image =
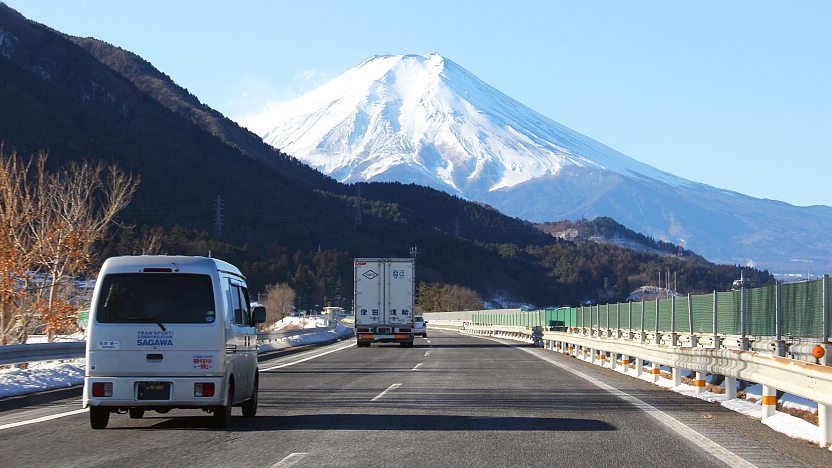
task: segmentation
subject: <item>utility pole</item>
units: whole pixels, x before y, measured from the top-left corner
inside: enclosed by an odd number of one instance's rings
[[[217,240],[222,237],[223,213],[223,202],[220,195],[217,195],[216,202],[215,210],[214,231],[214,236]]]

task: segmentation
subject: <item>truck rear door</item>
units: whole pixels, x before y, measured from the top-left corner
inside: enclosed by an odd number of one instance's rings
[[[355,271],[355,317],[356,325],[376,325],[384,323],[384,300],[383,295],[384,265],[381,260],[370,259],[366,260],[357,260],[354,265]]]
[[[413,313],[412,309],[414,289],[413,262],[405,260],[387,260],[385,263],[385,286],[386,294],[385,301],[388,314],[388,323],[392,325],[412,325]]]

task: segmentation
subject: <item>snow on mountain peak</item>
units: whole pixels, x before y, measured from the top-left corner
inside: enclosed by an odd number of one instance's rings
[[[640,176],[680,185],[688,182],[631,159],[532,110],[485,83],[454,62],[437,53],[374,56],[313,91],[275,109],[267,130],[259,132],[266,142],[304,161],[340,181],[347,182],[374,180],[410,182],[431,186],[469,198],[500,189],[512,187],[537,178],[558,175],[567,165],[603,169],[630,176]]]

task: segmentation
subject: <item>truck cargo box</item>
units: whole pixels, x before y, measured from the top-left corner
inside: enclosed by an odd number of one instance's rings
[[[396,342],[404,346],[413,346],[413,324],[415,288],[415,260],[410,258],[360,258],[354,260],[354,298],[353,302],[356,332],[359,347],[369,346],[373,342]]]

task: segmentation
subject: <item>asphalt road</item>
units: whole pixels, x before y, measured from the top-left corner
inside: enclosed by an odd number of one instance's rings
[[[622,466],[832,466],[832,452],[780,435],[757,422],[716,405],[688,398],[569,357],[528,345],[431,331],[427,339],[419,338],[412,349],[389,344],[357,349],[348,341],[261,362],[260,405],[256,419],[235,418],[230,429],[213,429],[207,414],[192,410],[179,410],[163,415],[151,412],[142,420],[130,420],[127,415],[113,415],[106,430],[90,430],[86,412],[78,411],[80,400],[76,397],[9,409],[0,405],[0,463],[4,466],[244,466],[248,467],[291,466]]]

